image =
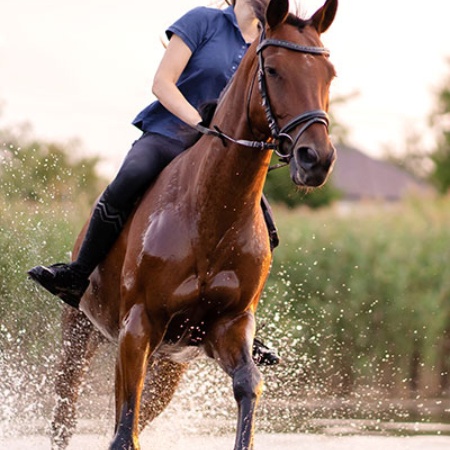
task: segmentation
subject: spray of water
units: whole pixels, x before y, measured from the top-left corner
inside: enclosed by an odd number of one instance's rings
[[[279,366],[261,368],[265,379],[265,389],[258,413],[257,428],[259,432],[307,433],[320,432],[344,434],[387,432],[406,434],[421,432],[438,417],[440,422],[448,415],[449,408],[444,399],[422,399],[419,394],[412,398],[409,392],[394,401],[389,393],[389,379],[397,377],[395,361],[397,355],[386,352],[378,359],[361,354],[358,365],[347,360],[349,339],[357,335],[358,345],[367,348],[374,338],[373,329],[359,329],[351,333],[357,314],[372,317],[377,312],[378,298],[362,303],[358,313],[351,313],[341,302],[331,303],[328,299],[347,295],[351,290],[351,279],[359,276],[359,264],[351,262],[348,280],[335,282],[331,267],[325,280],[317,272],[318,258],[329,258],[341,250],[332,241],[317,254],[310,256],[308,248],[296,247],[297,261],[287,266],[282,263],[290,238],[287,230],[283,235],[284,244],[276,250],[274,267],[258,312],[259,335],[267,345],[278,349],[283,362]],[[25,191],[26,178],[19,168],[31,162],[11,157],[10,151],[20,156],[20,148],[3,148],[0,197],[2,212],[0,226],[0,437],[47,433],[55,401],[53,385],[60,348],[60,327],[59,320],[61,305],[26,279],[26,270],[38,263],[67,259],[76,232],[80,227],[80,208],[57,197],[58,189]],[[234,431],[236,412],[230,380],[212,361],[201,359],[192,363],[170,405],[156,421],[155,426],[173,427],[185,434],[226,434]],[[86,375],[81,389],[78,407],[79,429],[109,435],[113,427],[114,403],[114,371],[115,347],[101,347]],[[40,168],[45,164],[47,171],[58,173],[58,159],[47,159],[43,164],[40,159],[30,161]],[[450,432],[449,428],[440,423],[439,432]],[[315,237],[312,233],[304,238],[314,241]]]

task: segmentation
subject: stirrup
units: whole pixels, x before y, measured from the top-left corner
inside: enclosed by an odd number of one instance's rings
[[[256,365],[263,366],[270,366],[274,365],[279,364],[281,360],[277,353],[276,349],[271,349],[267,346],[258,338],[254,338],[253,347],[253,351],[252,356],[254,361]]]

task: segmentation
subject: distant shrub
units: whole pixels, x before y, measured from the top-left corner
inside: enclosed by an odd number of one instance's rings
[[[266,316],[269,323],[275,318],[285,333],[289,333],[294,352],[305,362],[304,372],[305,380],[319,382],[326,380],[332,389],[343,392],[351,391],[358,384],[376,384],[391,389],[422,389],[440,393],[448,386],[450,358],[449,342],[450,332],[450,207],[448,200],[434,203],[412,203],[390,209],[362,210],[343,216],[331,211],[313,214],[303,209],[277,214],[282,245],[276,249],[266,297],[263,301],[260,316]]]

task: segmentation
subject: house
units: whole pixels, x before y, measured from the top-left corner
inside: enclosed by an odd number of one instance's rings
[[[350,202],[368,200],[391,202],[398,202],[412,193],[427,196],[435,194],[434,188],[425,182],[417,179],[411,174],[388,162],[373,158],[354,148],[341,144],[336,145],[337,157],[334,169],[329,182],[343,194],[343,201]]]

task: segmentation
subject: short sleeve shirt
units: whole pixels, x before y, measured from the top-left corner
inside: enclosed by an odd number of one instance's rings
[[[233,7],[222,9],[206,7],[198,7],[188,12],[167,29],[166,33],[169,39],[174,34],[178,35],[190,49],[192,53],[190,60],[177,83],[178,87],[187,100],[197,109],[206,102],[216,100],[237,69],[249,45],[245,41],[239,29]],[[138,114],[132,123],[144,132],[155,132],[179,141],[183,141],[183,132],[191,128],[167,110],[159,101],[155,101]]]

